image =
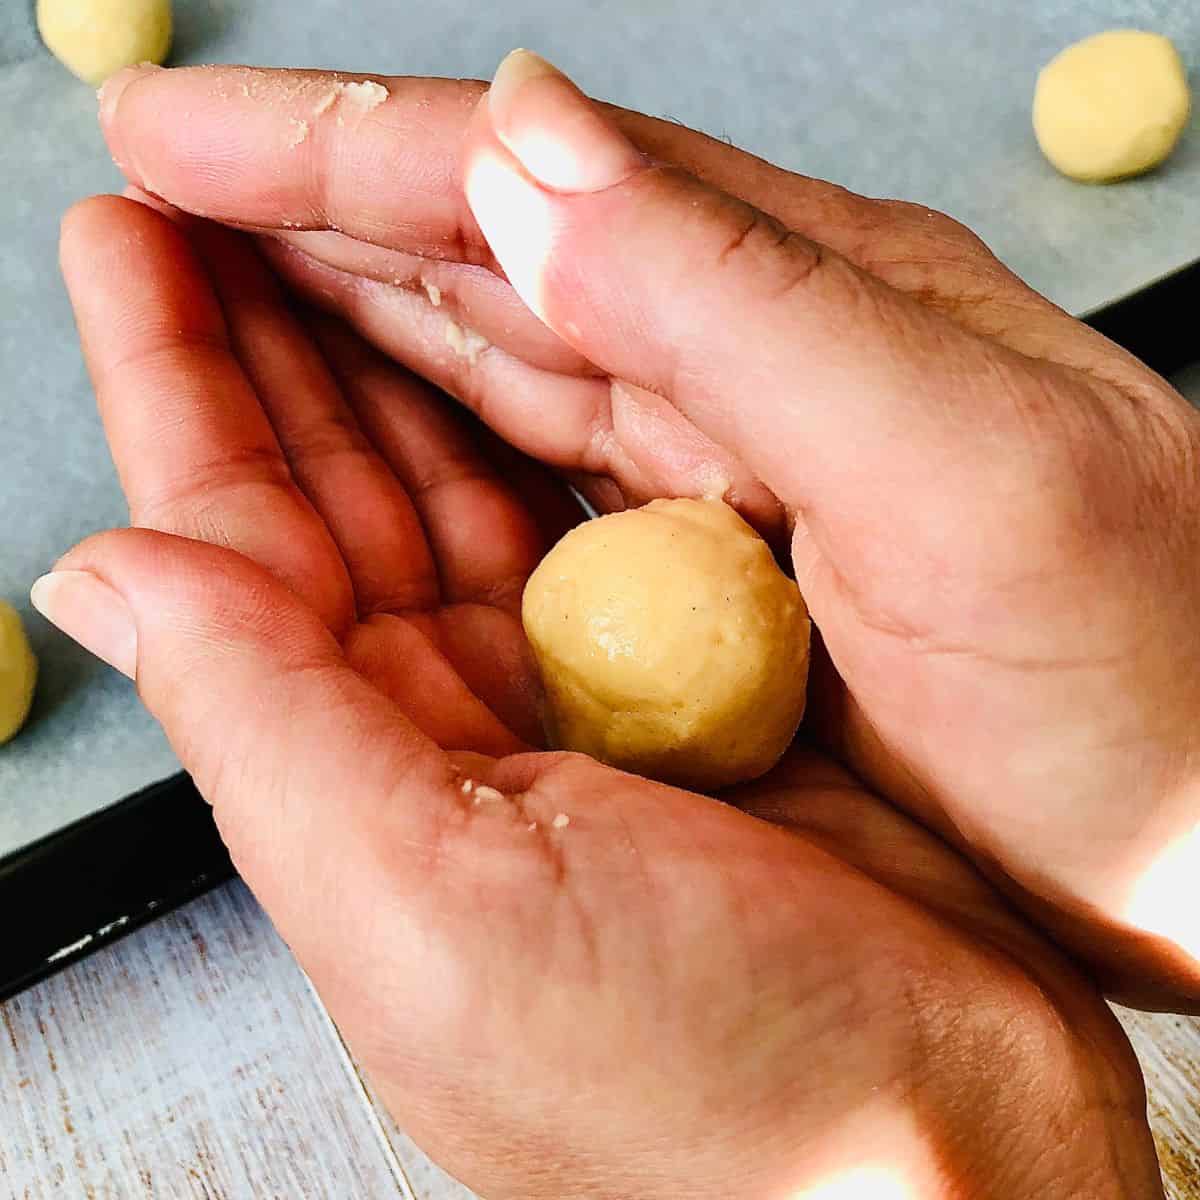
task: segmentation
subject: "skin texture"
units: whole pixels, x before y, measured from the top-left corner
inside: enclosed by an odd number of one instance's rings
[[[124,74],[102,96],[105,135],[132,182],[166,199],[86,201],[64,223],[63,266],[135,529],[92,538],[59,565],[96,583],[137,632],[115,653],[56,589],[61,624],[129,671],[213,807],[234,855],[400,1120],[427,1149],[487,1197],[831,1197],[857,1181],[902,1196],[1161,1197],[1135,1061],[1088,975],[1009,905],[1014,898],[1096,973],[1156,1004],[1195,1005],[1199,975],[1184,906],[1150,929],[1125,918],[1130,890],[1197,819],[1193,770],[1196,422],[1180,397],[1133,360],[1022,287],[965,231],[926,210],[876,203],[785,173],[678,127],[592,109],[563,79],[526,67],[483,104],[476,83],[390,79],[385,103],[288,147],[288,124],[320,103],[328,77],[226,69]],[[719,469],[744,513],[787,548],[828,652],[810,733],[769,777],[717,801],[644,782],[573,756],[529,753],[535,692],[516,616],[523,579],[575,514],[559,483],[531,458],[572,476],[604,507],[699,489]],[[553,222],[536,273],[471,169],[481,157]],[[514,163],[535,119],[593,173],[572,191],[570,166],[546,189]],[[446,345],[446,315],[490,343],[473,360]],[[456,397],[499,436],[486,434],[404,366]],[[337,316],[296,309],[277,280]],[[259,231],[244,237],[180,210]]]

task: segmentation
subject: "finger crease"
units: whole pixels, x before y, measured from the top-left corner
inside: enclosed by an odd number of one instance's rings
[[[139,504],[136,519],[140,525],[162,526],[165,515],[200,499],[210,502],[220,494],[245,487],[264,487],[298,495],[286,463],[275,448],[254,448],[192,467],[184,478],[172,478],[164,496]]]

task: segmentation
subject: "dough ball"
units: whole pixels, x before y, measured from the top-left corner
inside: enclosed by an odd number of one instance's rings
[[[162,63],[168,54],[172,33],[171,0],[37,0],[37,26],[47,47],[68,69],[86,82],[99,84],[122,68],[144,62]]]
[[[1065,175],[1085,182],[1107,182],[1146,172],[1166,160],[1180,137],[1190,114],[1190,96],[1183,64],[1171,41],[1162,36],[1130,28],[1099,33],[1067,47],[1042,70],[1037,81],[1033,107],[1033,124],[1039,146],[1049,161]]]
[[[548,738],[558,748],[580,751],[620,768],[682,786],[708,791],[759,776],[775,764],[790,744],[804,711],[809,642],[808,614],[796,584],[781,572],[765,542],[729,507],[717,500],[656,500],[644,507],[588,521],[567,534],[541,563],[528,582],[523,599],[523,623],[542,673]]]
[[[32,704],[37,674],[37,664],[16,611],[6,603],[0,600],[0,744],[7,742],[19,731],[28,716]]]

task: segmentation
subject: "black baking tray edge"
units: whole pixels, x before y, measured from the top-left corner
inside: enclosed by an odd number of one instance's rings
[[[1160,374],[1169,375],[1200,360],[1200,338],[1195,321],[1195,305],[1200,293],[1200,258],[1190,265],[1164,277],[1142,290],[1088,314],[1084,321],[1131,352]]]
[[[0,911],[10,915],[0,948],[0,1001],[232,878],[235,872],[208,807],[185,774],[154,785],[0,860]],[[1200,338],[1188,319],[1200,294],[1200,260],[1133,295],[1087,315],[1086,322],[1126,348],[1164,375],[1200,359]]]
[[[0,944],[0,1001],[233,877],[234,869],[217,831],[211,811],[185,774],[153,785],[0,859],[0,910],[9,915]]]

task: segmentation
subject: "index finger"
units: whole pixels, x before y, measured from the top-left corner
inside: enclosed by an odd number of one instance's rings
[[[359,240],[430,257],[490,265],[494,262],[461,193],[461,148],[470,118],[487,85],[475,80],[351,75],[346,73],[227,66],[162,69],[143,65],[115,75],[101,91],[101,123],[115,160],[132,182],[190,212],[217,220],[276,230],[332,229]],[[608,106],[618,124],[648,155],[675,163],[844,253],[861,242],[865,233],[880,226],[880,204],[836,186],[794,174],[679,124]]]
[[[297,485],[273,428],[235,350],[229,321],[193,240],[182,228],[147,206],[117,197],[96,197],[75,206],[63,221],[61,262],[104,424],[134,524],[231,547],[256,560],[308,600],[332,628],[343,628],[353,609],[349,581],[327,527]]]
[[[355,76],[337,72],[259,69],[234,66],[164,69],[133,66],[113,77],[100,92],[100,121],[114,159],[132,182],[184,210],[213,219],[267,229],[333,229],[363,241],[440,258],[483,259],[486,247],[467,211],[456,176],[458,144],[484,84],[450,80]]]

